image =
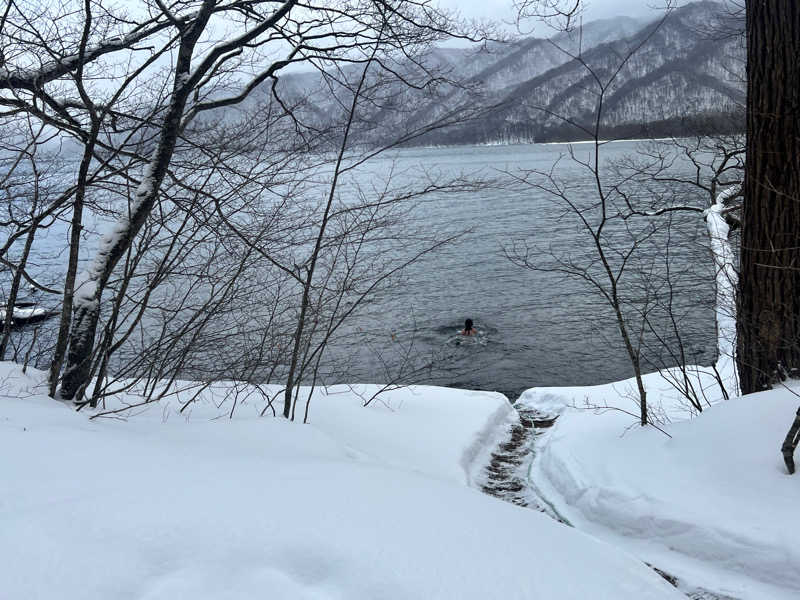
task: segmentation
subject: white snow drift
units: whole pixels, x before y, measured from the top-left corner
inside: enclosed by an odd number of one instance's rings
[[[498,501],[465,486],[475,446],[508,409],[502,395],[422,387],[396,391],[364,408],[348,387],[316,393],[309,426],[256,416],[256,407],[245,404],[232,420],[220,418],[213,396],[194,406],[189,419],[163,403],[127,421],[107,419],[92,421],[41,395],[41,372],[23,376],[15,366],[2,364],[3,399],[0,403],[0,597],[14,599],[215,599],[233,598],[308,599],[399,599],[652,600],[683,597],[660,577],[633,557],[535,512]]]
[[[800,477],[787,475],[779,449],[800,401],[796,393],[800,385],[718,402],[695,418],[662,426],[669,437],[653,428],[636,426],[632,417],[616,410],[589,410],[586,405],[619,407],[635,411],[627,392],[632,382],[621,383],[581,388],[541,388],[529,390],[519,399],[522,404],[562,413],[552,431],[540,442],[530,476],[543,496],[576,527],[608,541],[689,582],[726,596],[744,600],[786,600],[800,598]],[[650,400],[663,402],[667,413],[680,414],[674,389],[655,373],[645,377]],[[708,376],[704,385],[712,386]]]

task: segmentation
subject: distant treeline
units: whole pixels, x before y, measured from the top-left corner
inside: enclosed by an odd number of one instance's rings
[[[471,128],[460,127],[454,131],[441,130],[417,139],[406,146],[464,145],[567,142],[592,140],[593,136],[588,133],[593,127],[588,123],[564,123],[558,126],[542,129],[533,124],[522,123],[498,127],[482,127],[480,123]],[[599,139],[604,140],[615,139],[652,139],[657,138],[726,135],[745,133],[745,117],[743,112],[735,113],[712,113],[659,120],[641,123],[630,123],[601,127]]]

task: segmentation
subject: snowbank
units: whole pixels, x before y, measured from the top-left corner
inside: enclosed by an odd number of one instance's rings
[[[1,597],[35,599],[208,599],[264,597],[274,599],[571,599],[642,600],[683,597],[638,560],[535,512],[497,501],[465,486],[464,466],[476,444],[506,409],[501,395],[420,387],[395,392],[364,410],[357,396],[345,388],[312,399],[311,426],[255,416],[257,408],[246,403],[233,419],[212,419],[222,412],[212,401],[194,406],[188,419],[165,403],[126,421],[89,419],[39,394],[40,372],[22,376],[16,368],[3,363],[0,384],[4,397],[0,402],[0,567]]]
[[[800,399],[787,389],[750,395],[713,405],[695,419],[676,422],[663,427],[671,438],[652,428],[631,427],[633,418],[618,411],[592,411],[564,406],[588,404],[632,407],[624,397],[625,383],[587,388],[542,388],[525,391],[519,402],[544,410],[563,413],[538,449],[530,475],[540,492],[576,527],[628,549],[637,556],[677,576],[733,598],[775,600],[800,597],[800,478],[787,476],[779,449]],[[650,385],[656,386],[655,376],[648,376]],[[660,392],[667,401],[670,395],[665,389]],[[673,393],[671,410],[677,408]]]
[[[387,392],[364,408],[362,398],[371,398],[378,386],[359,385],[355,386],[333,386],[317,392],[312,399],[309,422],[315,427],[331,435],[379,463],[424,473],[456,483],[468,483],[473,460],[477,449],[487,443],[498,422],[513,410],[506,397],[496,392],[471,391],[431,386],[413,386]]]

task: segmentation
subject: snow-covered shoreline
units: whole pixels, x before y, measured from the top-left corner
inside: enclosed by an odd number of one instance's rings
[[[800,596],[800,550],[797,546],[797,535],[800,531],[800,512],[797,508],[800,480],[787,475],[778,449],[799,402],[800,382],[787,388],[721,401],[719,394],[701,415],[689,419],[673,388],[656,373],[645,376],[649,399],[657,400],[674,420],[659,425],[664,431],[636,426],[632,417],[616,409],[631,410],[630,381],[584,388],[537,388],[526,391],[518,401],[520,405],[560,415],[554,428],[538,440],[530,477],[546,501],[577,528],[624,549],[675,576],[693,589],[707,589],[720,597],[747,600],[786,600]]]
[[[182,393],[137,409],[94,420],[44,396],[44,373],[0,362],[0,450],[4,487],[0,500],[0,577],[10,598],[241,598],[268,591],[271,598],[426,598],[661,599],[685,597],[644,563],[675,575],[684,590],[740,600],[785,600],[800,595],[800,551],[794,547],[800,523],[796,507],[800,480],[786,476],[777,448],[799,400],[791,390],[780,390],[724,401],[711,371],[692,370],[711,405],[691,420],[673,385],[657,373],[644,376],[650,397],[672,421],[641,429],[631,414],[631,381],[589,387],[529,389],[518,400],[517,407],[559,416],[553,428],[535,438],[529,476],[536,493],[575,529],[531,509],[511,505],[480,493],[480,471],[517,416],[503,394],[425,386],[396,389],[363,406],[379,387],[366,385],[321,388],[312,396],[310,425],[259,417],[263,407],[259,402],[241,401],[231,419],[223,382],[181,413]],[[119,395],[106,408],[137,404],[135,395]]]
[[[360,396],[344,385],[313,397],[310,425],[257,417],[262,407],[244,402],[229,420],[229,407],[216,405],[213,393],[179,414],[177,397],[139,409],[128,419],[92,419],[42,395],[45,374],[6,363],[0,364],[0,462],[4,489],[0,499],[0,578],[3,597],[34,599],[208,599],[232,598],[408,600],[419,599],[676,600],[682,596],[653,571],[628,554],[540,514],[487,496],[466,485],[471,461],[510,408],[501,394],[419,386],[392,391],[364,408]]]

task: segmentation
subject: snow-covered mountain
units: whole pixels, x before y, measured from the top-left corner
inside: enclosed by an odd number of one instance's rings
[[[602,137],[637,137],[645,135],[671,135],[741,127],[745,95],[743,35],[721,34],[714,25],[723,21],[727,29],[745,25],[731,20],[721,3],[706,1],[690,3],[666,16],[649,22],[623,17],[592,22],[571,33],[561,33],[548,39],[530,37],[507,43],[493,43],[477,48],[434,48],[410,60],[402,58],[386,67],[405,78],[411,86],[392,81],[377,69],[368,76],[363,89],[371,89],[371,102],[361,104],[359,120],[350,137],[365,142],[381,142],[409,134],[412,144],[462,144],[507,141],[548,141],[587,138],[602,100],[601,129]],[[352,99],[353,82],[361,76],[362,66],[352,66],[333,75],[320,73],[290,74],[279,79],[275,92],[303,123],[318,131],[335,131]],[[274,102],[270,88],[258,91],[251,102]],[[430,82],[429,72],[437,72],[438,80]]]

